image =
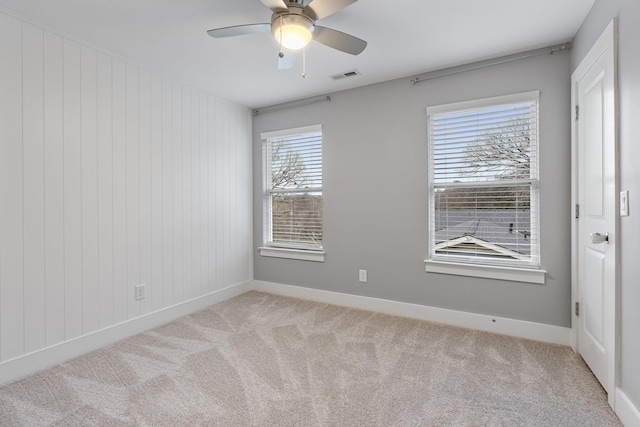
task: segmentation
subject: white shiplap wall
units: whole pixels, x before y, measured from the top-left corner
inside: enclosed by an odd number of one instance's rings
[[[222,101],[73,41],[0,13],[0,363],[250,280],[251,276],[251,121],[248,109]],[[146,283],[146,300],[135,301],[134,285]]]

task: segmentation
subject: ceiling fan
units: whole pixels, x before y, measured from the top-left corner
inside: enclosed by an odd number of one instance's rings
[[[367,42],[356,37],[336,30],[316,25],[317,20],[325,18],[357,1],[358,0],[313,0],[304,6],[304,0],[261,0],[263,4],[273,12],[270,23],[262,23],[239,25],[208,30],[207,33],[213,38],[221,38],[251,34],[271,32],[280,46],[291,51],[295,51],[305,47],[313,40],[330,47],[352,55],[358,55],[366,48]],[[279,54],[278,68],[283,69],[292,67],[295,60],[294,54],[285,56],[281,50]]]

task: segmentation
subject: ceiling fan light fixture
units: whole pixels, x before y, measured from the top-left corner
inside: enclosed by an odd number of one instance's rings
[[[302,15],[292,14],[290,15],[276,17],[272,22],[272,33],[277,42],[287,49],[292,50],[298,50],[307,46],[312,39],[314,24],[312,20]]]

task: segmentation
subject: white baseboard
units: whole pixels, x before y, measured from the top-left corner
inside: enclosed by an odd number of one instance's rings
[[[564,345],[568,345],[570,341],[570,329],[561,327],[505,318],[484,315],[381,299],[261,281],[250,281],[228,287],[194,299],[108,327],[104,329],[67,341],[0,363],[0,385],[8,383],[117,341],[158,326],[217,303],[242,294],[252,289],[275,294],[343,306],[446,324]],[[623,416],[619,415],[625,425],[640,427],[638,412],[621,390],[621,397],[616,397],[616,405],[629,421],[624,421]]]
[[[52,366],[128,337],[161,325],[209,306],[252,290],[250,281],[238,284],[153,312],[94,332],[0,363],[0,385],[11,382],[41,370]]]
[[[635,406],[624,392],[620,388],[616,388],[615,393],[615,412],[625,427],[640,427],[640,410]]]
[[[254,290],[303,299],[400,316],[490,332],[551,343],[565,345],[570,345],[570,328],[556,326],[532,322],[465,312],[382,299],[315,289],[254,280],[251,285]]]

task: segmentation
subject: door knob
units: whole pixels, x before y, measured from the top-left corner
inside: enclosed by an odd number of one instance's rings
[[[607,232],[603,234],[597,233],[591,233],[590,236],[591,241],[595,244],[605,243],[609,243],[609,236]]]

